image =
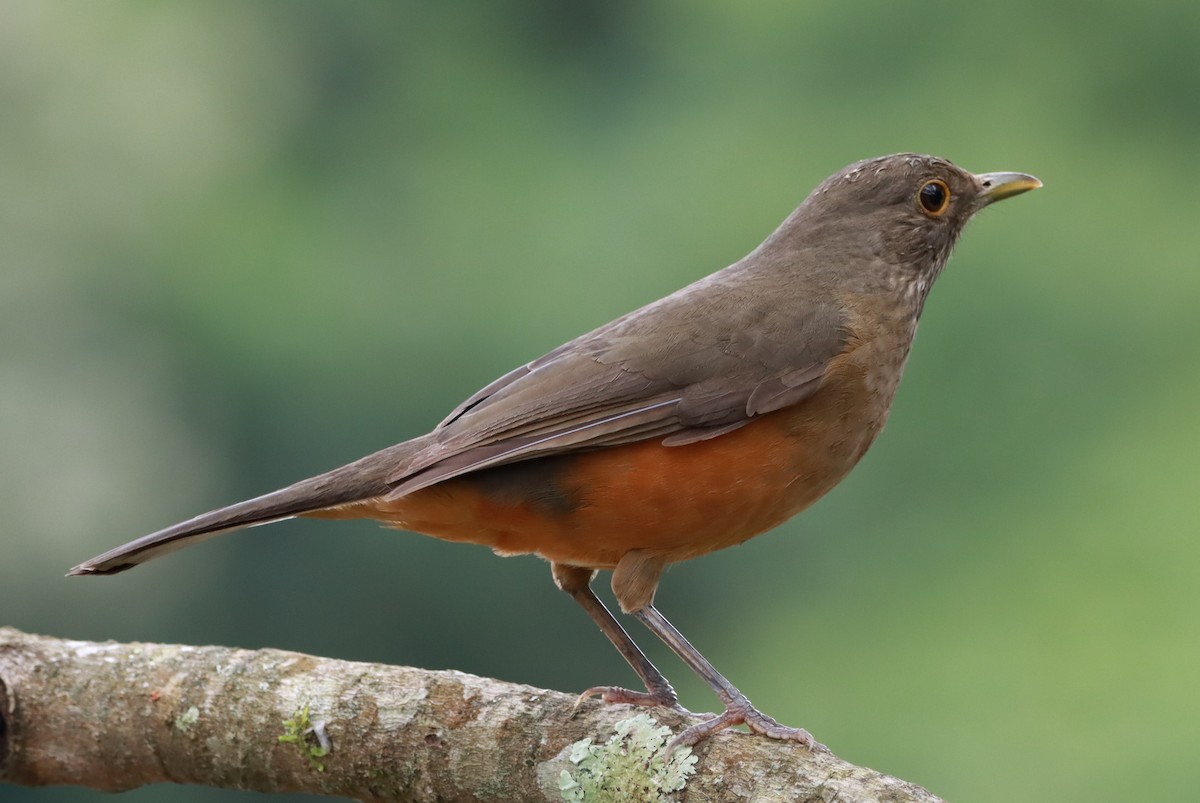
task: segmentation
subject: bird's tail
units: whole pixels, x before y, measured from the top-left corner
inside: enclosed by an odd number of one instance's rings
[[[417,438],[391,447],[334,470],[299,482],[268,494],[212,511],[134,540],[82,563],[70,570],[67,576],[115,574],[154,558],[226,532],[327,510],[385,494],[390,490],[386,478],[424,445],[425,438]]]

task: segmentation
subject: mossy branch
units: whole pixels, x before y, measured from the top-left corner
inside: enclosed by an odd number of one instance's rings
[[[165,781],[271,792],[303,792],[370,801],[577,801],[630,800],[665,801],[875,801],[933,803],[939,799],[916,786],[796,745],[724,732],[700,745],[693,756],[681,751],[668,759],[657,752],[666,738],[658,723],[677,730],[686,720],[673,712],[588,703],[575,713],[573,696],[463,674],[340,661],[275,650],[248,651],[217,647],[79,642],[31,635],[0,627],[0,782],[30,786],[73,784],[114,791]]]

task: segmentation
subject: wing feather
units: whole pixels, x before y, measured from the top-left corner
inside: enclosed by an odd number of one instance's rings
[[[748,277],[731,274],[729,268],[581,337],[494,381],[460,405],[435,429],[428,445],[389,476],[392,499],[456,476],[519,460],[659,438],[670,447],[722,436],[758,416],[801,402],[817,391],[829,362],[846,348],[847,339],[840,311],[746,286]]]

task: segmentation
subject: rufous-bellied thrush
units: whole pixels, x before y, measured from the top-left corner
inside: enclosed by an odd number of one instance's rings
[[[505,375],[466,400],[431,432],[281,490],[208,513],[130,542],[73,568],[73,575],[112,574],[220,533],[297,516],[375,519],[394,527],[489,546],[501,555],[534,553],[550,561],[555,583],[579,602],[640,676],[646,692],[605,686],[587,690],[607,701],[678,707],[677,694],[589,587],[596,570],[613,570],[612,587],[623,611],[640,620],[711,686],[725,705],[724,713],[686,728],[674,744],[692,744],[723,728],[743,723],[756,733],[815,745],[808,731],[781,725],[752,706],[652,605],[656,589],[667,565],[744,542],[796,515],[829,491],[855,466],[884,426],[927,298],[967,220],[990,203],[1042,186],[1037,179],[1022,173],[971,174],[943,159],[900,153],[853,164],[824,181],[766,240],[743,259],[691,285],[596,329]]]

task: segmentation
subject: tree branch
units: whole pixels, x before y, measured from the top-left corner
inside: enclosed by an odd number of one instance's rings
[[[371,801],[560,801],[566,795],[586,801],[587,775],[611,786],[622,783],[619,757],[609,764],[603,747],[571,749],[582,738],[603,746],[620,724],[636,714],[629,707],[586,704],[574,715],[572,696],[464,674],[341,661],[276,650],[248,651],[217,647],[79,642],[31,635],[0,627],[0,782],[31,786],[72,783],[113,792],[162,781],[271,792],[297,791]],[[682,791],[659,797],[652,789],[643,799],[688,801],[874,801],[936,803],[939,799],[915,785],[797,746],[742,734],[722,733],[698,746],[696,770]],[[685,716],[655,708],[648,713],[677,731]],[[631,755],[627,744],[612,757]]]

